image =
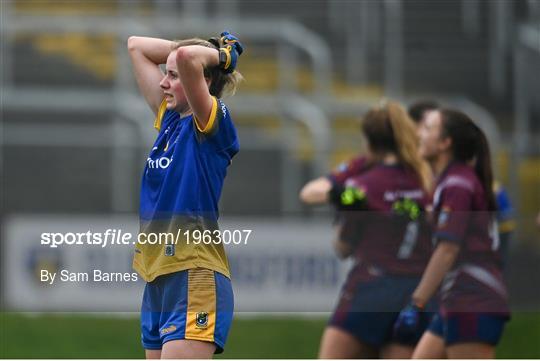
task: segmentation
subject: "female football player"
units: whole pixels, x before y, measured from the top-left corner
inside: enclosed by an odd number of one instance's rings
[[[206,231],[217,237],[218,204],[227,168],[239,148],[236,131],[228,109],[220,99],[222,95],[233,93],[241,77],[235,69],[243,48],[236,37],[224,31],[220,38],[173,41],[143,37],[129,37],[128,48],[138,86],[146,101],[156,116],[154,126],[159,133],[147,160],[142,179],[140,208],[141,236],[135,250],[133,266],[146,282],[141,311],[142,342],[147,358],[209,358],[223,350],[232,319],[233,299],[228,262],[221,242],[204,243],[195,241]],[[152,244],[143,241],[153,235],[165,233],[180,235],[179,239],[162,244]],[[160,68],[160,64],[165,64],[165,75]]]
[[[429,112],[421,131],[420,152],[430,163],[438,178],[433,200],[436,248],[418,286],[412,295],[411,304],[402,311],[396,325],[396,329],[413,329],[423,308],[440,286],[440,310],[415,350],[414,358],[437,358],[446,355],[450,358],[494,358],[495,347],[501,336],[504,325],[509,316],[506,291],[502,276],[500,258],[497,250],[499,243],[496,225],[496,201],[492,187],[492,173],[489,147],[485,135],[468,116],[458,111],[444,109]]]
[[[410,357],[415,343],[421,334],[405,339],[394,335],[393,326],[401,308],[407,301],[409,294],[416,286],[430,255],[431,248],[428,233],[422,220],[422,211],[428,198],[427,192],[430,187],[431,177],[429,166],[418,156],[416,129],[403,108],[395,103],[388,103],[367,113],[363,120],[362,129],[367,139],[371,162],[367,169],[346,181],[344,188],[335,183],[328,196],[340,211],[340,228],[336,248],[342,256],[352,255],[356,261],[344,285],[338,305],[323,335],[319,354],[319,358],[339,358]]]
[[[301,201],[308,205],[317,205],[329,202],[328,195],[331,188],[336,185],[343,185],[348,178],[355,176],[359,174],[370,167],[371,161],[368,154],[360,154],[346,162],[341,164],[331,173],[325,176],[322,176],[312,180],[305,184],[299,195]],[[414,103],[410,105],[407,111],[408,115],[419,128],[428,112],[436,109],[440,106],[435,100],[422,100]]]

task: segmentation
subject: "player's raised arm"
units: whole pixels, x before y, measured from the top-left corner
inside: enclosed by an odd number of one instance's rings
[[[346,163],[341,164],[338,169],[327,175],[312,180],[305,184],[299,193],[299,197],[302,202],[307,205],[318,205],[327,203],[329,200],[329,191],[337,186],[344,186],[346,180],[351,177],[356,176],[369,169],[372,164],[372,162],[369,155],[360,155]]]
[[[160,105],[164,96],[163,91],[160,87],[160,82],[164,76],[158,65],[165,63],[170,52],[171,52],[172,42],[167,40],[155,38],[132,36],[128,40],[128,47],[129,53],[133,66],[133,71],[139,88],[146,101],[156,116]]]
[[[197,124],[200,129],[205,129],[210,118],[213,104],[209,89],[210,79],[205,77],[205,69],[211,68],[219,66],[224,73],[231,73],[235,70],[238,57],[243,51],[243,47],[237,38],[227,32],[221,34],[221,41],[223,45],[219,50],[213,48],[196,45],[184,46],[177,49],[176,55],[176,59],[179,76],[189,105],[194,114]]]
[[[327,203],[329,199],[328,194],[332,187],[332,183],[328,178],[323,176],[313,180],[309,181],[301,190],[299,196],[300,200],[304,203],[310,205],[314,205]]]
[[[214,67],[219,65],[219,54],[218,50],[197,45],[179,47],[176,53],[176,59],[178,71],[183,88],[190,107],[195,117],[200,129],[205,129],[210,117],[213,102],[209,91],[208,80],[204,76],[204,69],[208,67]]]

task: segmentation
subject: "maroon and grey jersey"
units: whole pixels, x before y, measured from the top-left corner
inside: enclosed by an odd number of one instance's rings
[[[501,312],[508,312],[507,293],[502,276],[500,259],[497,251],[499,244],[495,211],[489,211],[485,192],[473,168],[463,163],[453,162],[439,178],[433,197],[434,225],[434,241],[457,242],[460,246],[460,251],[453,268],[446,277],[441,288],[441,296],[443,309],[448,311]]]
[[[348,162],[343,163],[338,166],[336,170],[329,174],[327,177],[333,184],[344,185],[347,179],[358,175],[364,171],[369,168],[370,165],[368,161],[366,156],[361,155],[352,159]]]
[[[359,210],[342,212],[342,227],[340,236],[343,241],[353,243],[355,247],[355,258],[372,270],[379,270],[382,274],[405,275],[421,275],[430,257],[432,248],[428,226],[423,218],[424,210],[428,200],[428,196],[424,191],[416,174],[399,165],[390,166],[381,164],[377,164],[358,176],[348,179],[345,184],[346,188],[352,188],[358,190],[364,199],[364,205]]]

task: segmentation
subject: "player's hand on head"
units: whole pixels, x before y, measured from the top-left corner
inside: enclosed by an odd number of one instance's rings
[[[235,49],[239,56],[243,53],[244,49],[243,45],[236,36],[233,35],[227,31],[225,31],[221,33],[221,39],[223,44],[226,45],[231,45]]]
[[[231,73],[235,70],[237,66],[238,58],[244,51],[244,47],[237,37],[233,35],[226,31],[221,33],[221,38],[220,38],[222,45],[219,50],[219,54],[220,66],[223,71],[227,73]]]

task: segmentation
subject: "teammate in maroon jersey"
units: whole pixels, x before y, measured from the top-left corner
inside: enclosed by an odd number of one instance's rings
[[[434,239],[437,245],[420,283],[412,295],[411,304],[402,311],[395,327],[403,332],[414,329],[416,321],[423,308],[440,287],[440,310],[415,350],[414,358],[438,358],[446,355],[450,358],[494,358],[495,346],[499,340],[505,323],[509,317],[506,289],[502,277],[501,264],[497,250],[498,236],[495,219],[496,203],[492,188],[492,173],[489,147],[485,135],[468,116],[458,111],[443,109],[429,113],[420,132],[420,152],[430,163],[437,177],[437,185],[433,196],[434,218]],[[441,335],[436,330],[443,330]]]
[[[340,301],[323,335],[319,357],[326,358],[390,357],[395,358],[411,356],[416,339],[394,339],[393,326],[402,306],[407,303],[410,293],[416,286],[431,253],[431,245],[428,233],[422,220],[422,211],[428,200],[427,191],[430,187],[431,177],[429,166],[418,156],[416,129],[403,108],[393,102],[382,107],[373,109],[364,118],[362,129],[368,141],[371,161],[371,166],[345,182],[344,186],[334,180],[328,199],[339,208],[339,224],[338,251],[344,256],[351,254],[356,262],[343,287]]]
[[[367,154],[360,154],[349,161],[340,164],[333,172],[328,175],[317,178],[312,180],[305,185],[300,192],[300,198],[304,203],[309,205],[322,204],[328,202],[328,193],[334,184],[343,185],[348,178],[355,176],[366,170],[371,166],[371,162]],[[432,111],[440,107],[436,101],[432,100],[422,100],[411,104],[407,111],[410,118],[419,126],[422,124],[427,114]]]

